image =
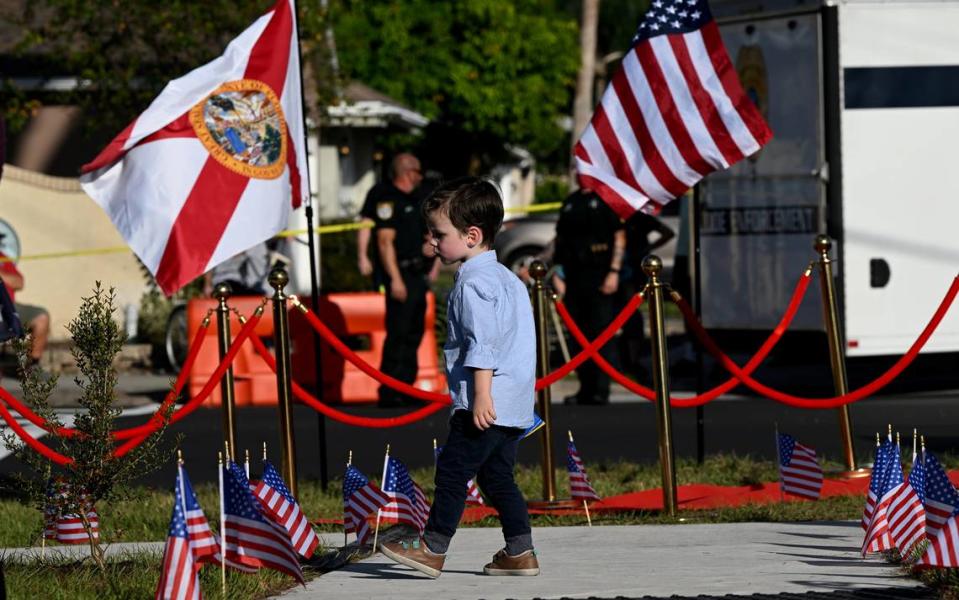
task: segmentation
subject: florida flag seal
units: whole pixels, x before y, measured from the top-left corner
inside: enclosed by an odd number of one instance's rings
[[[170,294],[221,262],[285,229],[291,211],[310,199],[307,172],[295,7],[293,0],[280,0],[228,45],[222,56],[167,84],[158,97],[91,162],[82,167],[81,187],[100,205],[166,294]]]

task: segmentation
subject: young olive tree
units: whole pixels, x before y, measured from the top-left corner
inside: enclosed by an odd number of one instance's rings
[[[125,334],[115,320],[116,294],[113,288],[105,290],[98,281],[91,296],[84,298],[77,315],[67,326],[72,338],[72,351],[79,373],[74,380],[80,392],[77,402],[80,408],[73,423],[76,435],[64,436],[51,433],[40,440],[74,461],[71,465],[59,467],[10,433],[4,433],[4,441],[26,467],[16,475],[16,493],[26,502],[57,515],[79,515],[88,536],[92,558],[105,575],[105,567],[103,549],[88,517],[89,510],[99,502],[109,503],[130,496],[132,482],[159,467],[170,455],[171,449],[162,447],[161,442],[169,415],[165,413],[162,426],[135,448],[120,458],[113,455],[117,446],[112,436],[115,420],[122,411],[116,405],[117,372],[113,363],[125,340]],[[57,384],[57,377],[47,375],[28,361],[30,341],[28,337],[15,343],[25,403],[55,429],[64,425],[49,401]]]

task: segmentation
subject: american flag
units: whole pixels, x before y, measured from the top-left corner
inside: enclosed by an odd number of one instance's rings
[[[653,0],[628,50],[574,150],[580,184],[597,192],[624,219],[638,210],[653,213],[697,183],[710,172],[726,168],[760,149],[773,136],[754,104],[743,91],[705,0]]]
[[[56,503],[57,496],[61,494],[60,485],[54,478],[49,478],[46,491],[46,502],[44,508],[44,527],[43,538],[50,540],[56,540],[57,526],[57,522],[59,514],[59,510]]]
[[[428,518],[430,505],[421,488],[411,479],[407,467],[400,461],[387,455],[382,490],[390,499],[389,503],[381,509],[381,519],[391,522],[410,524],[422,532]]]
[[[265,515],[271,518],[288,532],[291,542],[298,553],[307,558],[311,557],[319,543],[319,539],[311,525],[279,474],[269,461],[264,461],[264,467],[262,480],[252,483],[254,496],[258,499]]]
[[[355,533],[357,537],[357,543],[361,545],[366,543],[370,535],[368,517],[390,502],[390,498],[356,468],[348,464],[344,480],[343,489],[345,534]]]
[[[95,507],[90,502],[86,493],[80,495],[78,509],[84,511],[91,530],[89,536],[83,525],[83,519],[80,514],[75,512],[59,515],[56,524],[56,538],[59,543],[66,544],[85,544],[90,542],[90,536],[95,541],[99,541],[99,517]],[[64,482],[64,486],[70,485]]]
[[[915,545],[925,538],[926,525],[925,512],[922,498],[925,492],[925,471],[923,466],[914,462],[908,479],[899,485],[890,503],[888,510],[888,519],[891,537],[903,556],[907,556]],[[900,461],[898,469],[901,474],[902,469]]]
[[[959,524],[957,524],[957,515],[952,514],[940,527],[936,535],[931,539],[923,556],[918,560],[917,565],[931,567],[959,567]]]
[[[799,443],[791,436],[787,434],[778,434],[778,447],[780,478],[781,488],[783,492],[814,500],[819,499],[823,480],[823,471],[817,460],[816,451],[812,448]]]
[[[898,547],[904,556],[925,534],[925,521],[921,502],[909,483],[904,480],[898,446],[891,446],[891,452],[887,452],[888,463],[886,467],[881,491],[866,532],[862,549],[863,556],[869,552],[878,552]]]
[[[890,462],[889,457],[892,447],[890,442],[883,442],[883,445],[877,445],[875,458],[870,478],[866,501],[861,522],[861,526],[863,530],[867,530],[877,501],[883,488],[883,478]]]
[[[474,480],[472,478],[467,481],[467,491],[466,504],[483,505],[485,504],[478,487]],[[437,461],[443,450],[443,446],[434,447],[434,459]]]
[[[582,461],[572,440],[568,441],[567,464],[572,498],[580,500],[600,500],[600,498],[593,488],[589,480]]]
[[[923,500],[926,513],[926,536],[931,539],[935,538],[944,524],[956,511],[959,506],[959,494],[949,479],[940,463],[932,453],[924,451],[921,455],[926,477],[925,494]]]
[[[155,596],[157,600],[177,599],[201,599],[201,592],[198,577],[199,566],[196,560],[188,527],[184,494],[190,483],[181,479],[185,474],[180,466],[178,473],[171,520],[164,552],[161,573]]]
[[[214,562],[219,552],[219,543],[210,528],[206,517],[201,508],[186,471],[181,465],[178,469],[175,494],[177,503],[182,502],[184,518],[189,536],[189,541],[193,556],[198,563],[207,562]]]
[[[270,568],[287,574],[293,577],[300,583],[304,583],[296,554],[285,530],[265,518],[261,513],[257,502],[251,492],[249,483],[242,468],[231,461],[223,473],[224,486],[222,503],[225,516],[224,542],[226,558],[248,566]]]

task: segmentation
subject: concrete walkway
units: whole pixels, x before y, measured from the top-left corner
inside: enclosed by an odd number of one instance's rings
[[[534,535],[542,571],[539,577],[490,577],[482,575],[482,567],[503,543],[499,530],[491,528],[461,528],[455,538],[442,576],[434,581],[379,554],[316,578],[306,586],[282,594],[282,599],[383,599],[387,598],[482,599],[658,597],[739,594],[819,593],[829,595],[861,589],[888,592],[883,597],[922,597],[921,583],[899,575],[897,568],[877,558],[861,559],[858,553],[863,533],[857,522],[704,524],[639,526],[556,527],[535,529]]]

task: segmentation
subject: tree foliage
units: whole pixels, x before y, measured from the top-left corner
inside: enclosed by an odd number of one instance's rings
[[[59,514],[80,514],[90,540],[92,558],[103,568],[103,550],[95,541],[86,518],[86,508],[100,501],[111,501],[127,497],[130,492],[129,483],[158,468],[169,454],[160,447],[165,426],[146,438],[143,443],[121,458],[114,457],[112,431],[121,411],[115,406],[117,377],[114,361],[125,340],[125,335],[114,319],[116,295],[114,289],[104,290],[98,282],[91,296],[84,298],[77,316],[67,326],[73,340],[72,353],[80,373],[75,382],[81,392],[77,402],[80,408],[73,425],[78,434],[72,437],[47,436],[43,441],[49,444],[51,439],[60,453],[73,458],[75,463],[64,469],[55,469],[47,459],[23,443],[13,433],[3,433],[4,442],[28,468],[17,474],[17,486],[11,491],[43,511],[50,503]],[[57,383],[56,377],[48,377],[29,363],[29,341],[19,341],[17,345],[19,368],[25,403],[37,414],[58,429],[62,423],[48,400]],[[61,482],[62,493],[47,497],[47,491],[53,476]]]
[[[35,69],[31,76],[77,77],[79,88],[44,95],[45,102],[75,104],[83,108],[90,129],[103,128],[118,131],[145,109],[166,83],[208,62],[222,53],[228,43],[273,4],[274,0],[239,2],[228,0],[166,0],[159,2],[152,0],[22,0],[0,14],[0,19],[22,32],[15,51],[19,60]],[[325,16],[316,3],[299,3],[299,16],[304,62],[311,65],[315,78],[328,77],[329,73],[322,66],[329,58],[323,39]],[[5,102],[4,108],[14,125],[22,122],[23,105],[22,101],[16,104]],[[331,96],[332,86],[328,80],[315,79],[317,92],[322,100]],[[8,80],[7,92],[14,92]]]
[[[427,0],[343,0],[333,15],[339,59],[346,77],[363,81],[459,133],[463,144],[475,144],[479,152],[494,151],[505,143],[525,146],[538,156],[549,153],[565,145],[561,119],[566,116],[578,65],[577,25],[574,19],[557,8],[555,2],[540,0],[452,0],[444,3]]]

